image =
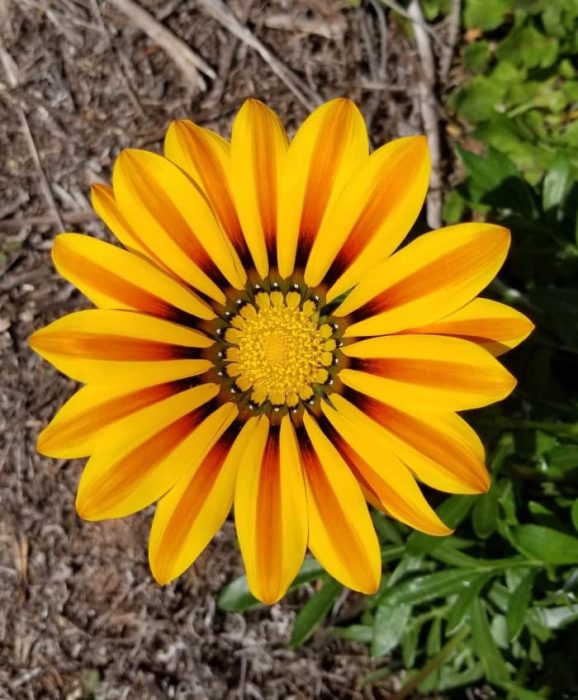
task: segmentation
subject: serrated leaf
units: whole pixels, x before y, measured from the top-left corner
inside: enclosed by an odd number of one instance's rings
[[[510,599],[506,616],[506,620],[507,632],[509,641],[512,641],[518,637],[524,625],[525,617],[531,599],[532,587],[536,571],[530,571],[521,581],[512,593]]]
[[[219,608],[228,612],[242,612],[262,605],[249,591],[246,576],[241,576],[225,586],[221,591],[218,598],[218,604]],[[325,571],[316,560],[312,558],[306,558],[297,576],[291,586],[289,590],[294,590],[305,583],[320,577]]]
[[[474,648],[483,666],[487,680],[492,683],[501,684],[508,682],[509,678],[509,673],[505,662],[492,636],[490,627],[485,609],[482,602],[479,598],[474,598],[471,604],[469,617],[472,630],[472,640]]]
[[[338,596],[343,589],[342,585],[333,579],[327,578],[323,586],[305,605],[299,612],[294,621],[290,642],[291,646],[299,646],[307,640],[321,623],[330,610]]]
[[[530,559],[534,559],[548,564],[559,565],[578,563],[578,538],[569,535],[550,528],[532,524],[528,524],[512,528],[511,533],[512,542],[517,549]]]
[[[404,633],[406,626],[411,614],[411,606],[405,605],[390,606],[388,605],[383,605],[376,608],[373,630],[371,650],[371,656],[384,656],[397,647]]]

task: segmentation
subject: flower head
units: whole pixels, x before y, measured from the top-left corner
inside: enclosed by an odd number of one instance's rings
[[[367,502],[414,528],[438,536],[449,532],[425,499],[417,482],[451,493],[479,493],[489,488],[483,448],[476,434],[455,412],[482,406],[508,396],[516,382],[495,357],[525,339],[533,326],[523,315],[500,303],[476,297],[498,272],[509,247],[509,231],[490,224],[468,223],[428,233],[395,252],[420,213],[429,177],[427,142],[420,136],[397,139],[370,154],[363,118],[352,102],[339,98],[320,107],[303,123],[290,144],[277,115],[257,100],[246,101],[235,120],[230,144],[215,133],[184,120],[170,125],[163,156],[136,150],[122,151],[113,170],[113,187],[94,186],[92,204],[124,248],[74,233],[58,235],[52,252],[56,268],[98,307],[70,314],[33,334],[30,345],[62,372],[85,384],[61,409],[40,436],[37,449],[55,458],[90,457],[79,482],[77,512],[88,520],[123,517],[157,502],[149,544],[151,570],[159,583],[169,582],[189,567],[224,522],[234,502],[236,526],[251,591],[264,602],[272,603],[284,595],[309,548],[331,575],[353,589],[370,593],[379,585],[381,566],[378,542],[368,513]]]

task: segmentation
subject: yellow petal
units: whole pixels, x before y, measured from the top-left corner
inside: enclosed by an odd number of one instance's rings
[[[244,235],[259,275],[264,278],[268,272],[269,264],[275,264],[275,251],[278,187],[280,173],[287,152],[287,139],[283,126],[274,112],[259,101],[252,99],[245,102],[239,111],[233,124],[231,144],[231,185],[234,199]]]
[[[293,273],[296,253],[299,257],[298,266],[304,266],[326,211],[330,209],[346,183],[368,157],[369,145],[363,117],[352,101],[341,98],[330,101],[319,107],[307,118],[297,132],[289,147],[285,166],[281,174],[277,227],[278,231],[277,246],[279,271],[284,278]]]
[[[200,358],[199,349],[210,347],[213,341],[198,331],[161,319],[134,312],[115,310],[93,309],[70,314],[35,332],[29,339],[29,346],[58,369],[72,378],[85,383],[118,384],[124,386],[144,386],[179,379],[206,371],[211,365],[210,361]]]
[[[352,398],[355,404],[341,396],[333,394],[332,401],[337,410],[364,429],[375,430],[376,425],[380,426],[383,437],[390,444],[391,449],[422,482],[441,491],[466,494],[485,492],[489,487],[489,477],[485,467],[483,446],[474,431],[457,414],[425,412],[414,406],[410,414],[361,394],[355,394]]]
[[[124,517],[144,508],[160,498],[177,482],[193,462],[201,460],[233,421],[238,412],[233,403],[226,404],[216,409],[210,400],[219,390],[215,385],[204,385],[181,393],[110,426],[102,436],[101,445],[88,461],[80,479],[76,503],[77,512],[83,519],[94,520]]]
[[[420,327],[410,329],[407,333],[418,334],[440,334],[462,338],[476,343],[498,357],[519,344],[534,330],[534,324],[525,316],[513,308],[495,301],[483,298],[477,298],[460,309],[440,320]]]
[[[294,430],[290,419],[285,415],[280,426],[270,426],[268,418],[262,417],[250,438],[240,464],[235,491],[235,521],[250,590],[262,602],[272,604],[283,596],[296,575],[303,561],[307,544],[307,508],[302,469]]]
[[[53,261],[59,273],[73,284],[96,305],[102,308],[136,310],[175,321],[188,320],[189,316],[211,319],[215,317],[214,311],[191,291],[144,258],[88,236],[67,233],[56,236],[52,252]]]
[[[238,424],[233,423],[209,451],[203,459],[187,464],[184,475],[158,503],[151,529],[149,544],[149,562],[154,578],[161,584],[169,583],[189,568],[223,524],[231,508],[238,465],[248,438],[254,429],[257,418],[252,418],[245,424],[240,433]]]
[[[330,301],[349,289],[363,278],[365,273],[390,254],[406,236],[422,208],[429,180],[430,169],[429,154],[425,137],[415,136],[396,140],[383,146],[370,156],[365,165],[347,185],[331,210],[324,219],[313,247],[305,272],[305,282],[314,287],[325,279],[331,286],[326,299]]]
[[[222,230],[205,198],[194,183],[175,165],[165,158],[150,152],[135,150],[125,150],[119,156],[115,164],[113,174],[113,185],[115,198],[123,215],[139,233],[146,244],[164,264],[182,279],[217,301],[224,302],[224,296],[220,289],[228,283],[237,288],[243,288],[246,278],[244,271],[231,243]]]
[[[315,419],[305,412],[304,423],[306,434],[300,442],[302,458],[306,476],[307,502],[309,517],[309,548],[325,569],[336,579],[350,588],[367,594],[374,593],[379,585],[381,573],[381,561],[378,541],[368,511],[367,506],[359,485],[339,453],[324,434]]]
[[[461,339],[431,335],[412,335],[408,334],[367,339],[344,347],[343,353],[352,359],[352,369],[341,370],[339,379],[347,386],[392,405],[411,410],[416,404],[422,409],[459,411],[480,407],[501,400],[511,393],[516,383],[514,377],[489,353],[475,344]]]
[[[188,120],[181,120],[172,123],[167,131],[164,147],[165,156],[175,163],[191,177],[204,193],[224,230],[231,240],[245,266],[249,261],[248,251],[234,204],[229,181],[230,161],[230,144],[215,132],[199,126]]]
[[[128,390],[122,386],[100,385],[91,385],[83,387],[70,398],[60,409],[49,424],[39,435],[37,448],[40,453],[60,459],[68,459],[86,456],[92,453],[100,443],[101,436],[108,426],[143,409],[178,393],[185,388],[184,383],[176,381],[168,383]]]
[[[94,210],[121,243],[130,250],[136,251],[150,258],[162,267],[163,264],[146,244],[124,216],[117,203],[112,188],[102,184],[94,184],[91,189],[91,199]]]
[[[437,536],[450,534],[451,530],[445,526],[425,499],[410,471],[392,451],[390,446],[377,425],[372,429],[371,424],[362,424],[351,420],[323,402],[322,409],[329,422],[325,432],[346,462],[362,487],[372,493],[381,508],[393,517],[423,532]]]
[[[510,235],[507,229],[490,224],[469,223],[440,229],[423,235],[373,269],[348,296],[335,313],[339,316],[353,314],[354,323],[347,328],[346,335],[353,336],[388,334],[438,321],[458,309],[471,300],[492,280],[504,262],[510,242]]]

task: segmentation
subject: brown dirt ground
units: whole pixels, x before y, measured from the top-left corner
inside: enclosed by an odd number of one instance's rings
[[[192,0],[148,0],[142,5],[193,48],[218,72],[199,92],[164,53],[111,4],[100,0],[0,0],[0,38],[4,64],[0,71],[0,456],[0,698],[96,698],[109,700],[139,698],[386,698],[396,679],[363,691],[356,690],[358,680],[376,666],[363,648],[319,632],[303,649],[288,648],[291,621],[311,590],[291,595],[280,604],[243,616],[216,610],[216,593],[242,569],[230,522],[191,569],[177,582],[161,590],[147,571],[146,548],[150,511],[126,520],[93,524],[80,521],[74,511],[74,494],[82,463],[47,460],[34,453],[35,436],[75,387],[28,350],[25,339],[36,328],[87,303],[52,270],[49,253],[56,226],[18,112],[24,112],[59,214],[77,219],[66,228],[106,236],[104,228],[90,217],[88,197],[90,183],[108,180],[118,150],[128,146],[159,150],[166,127],[172,119],[185,116],[228,135],[233,114],[247,96],[257,96],[276,108],[292,131],[308,112],[261,58],[213,20]],[[397,24],[380,33],[382,13],[372,1],[358,8],[332,0],[237,0],[228,4],[239,19],[321,99],[344,94],[356,100],[365,113],[375,145],[392,137],[422,130],[414,89],[417,62],[413,45]],[[342,607],[332,612],[332,622],[344,615]],[[351,595],[346,606],[357,604]]]

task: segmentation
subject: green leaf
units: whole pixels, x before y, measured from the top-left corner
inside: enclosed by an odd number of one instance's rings
[[[486,493],[479,497],[474,506],[472,516],[472,525],[477,536],[481,539],[487,539],[496,530],[499,514],[498,509],[497,490],[493,487]]]
[[[295,618],[290,642],[291,646],[299,646],[304,643],[321,623],[330,610],[339,594],[343,589],[342,585],[333,579],[327,578],[322,588],[308,601]]]
[[[234,580],[223,588],[219,595],[218,602],[219,608],[228,612],[242,612],[262,605],[249,591],[246,576],[241,576]],[[289,590],[294,590],[305,583],[318,578],[324,573],[324,570],[316,560],[312,558],[306,558],[297,576],[291,586]]]
[[[550,450],[547,455],[547,459],[550,466],[562,471],[578,469],[578,446],[574,445],[560,445]]]
[[[463,64],[469,71],[476,72],[482,72],[486,67],[490,57],[490,46],[489,42],[481,40],[473,43],[466,46],[462,55]]]
[[[475,28],[483,30],[491,30],[495,29],[501,25],[506,15],[510,9],[510,0],[470,0],[465,4],[464,21],[467,28]]]
[[[373,628],[368,625],[358,625],[354,624],[347,627],[330,627],[327,631],[343,639],[369,645],[372,641],[373,637]]]
[[[474,648],[484,668],[486,677],[489,682],[499,684],[506,683],[509,679],[509,673],[505,662],[492,636],[486,612],[482,602],[479,598],[475,598],[472,602],[470,608],[470,622],[472,630],[472,640]]]
[[[403,635],[411,613],[411,606],[403,605],[394,606],[382,605],[377,608],[375,615],[371,648],[371,654],[373,657],[380,656],[384,656],[397,647]]]
[[[558,208],[562,206],[571,184],[571,170],[570,161],[566,153],[560,152],[554,159],[544,179],[542,197],[543,207],[545,211]]]
[[[574,564],[578,563],[578,538],[574,537],[551,528],[530,524],[515,527],[511,531],[512,544],[528,558],[555,565]]]
[[[527,618],[529,624],[535,624],[550,630],[556,630],[561,629],[578,620],[578,604],[562,606],[551,608],[544,608],[534,607],[528,611]]]
[[[526,575],[520,582],[511,595],[506,616],[506,620],[507,632],[509,641],[512,641],[518,637],[524,625],[525,617],[531,598],[532,588],[536,571],[529,571]]]
[[[578,499],[575,499],[571,507],[571,516],[572,522],[576,530],[578,530]]]
[[[464,588],[470,585],[471,579],[475,577],[478,572],[464,569],[450,569],[445,571],[441,571],[414,578],[399,584],[390,589],[386,589],[380,597],[378,604],[386,604],[390,606],[403,605],[412,605],[421,604],[437,598],[459,593]]]
[[[447,636],[452,636],[465,620],[465,616],[474,598],[478,597],[480,592],[484,586],[491,578],[491,574],[483,574],[472,580],[469,586],[463,589],[456,598],[448,614],[445,632]]]

